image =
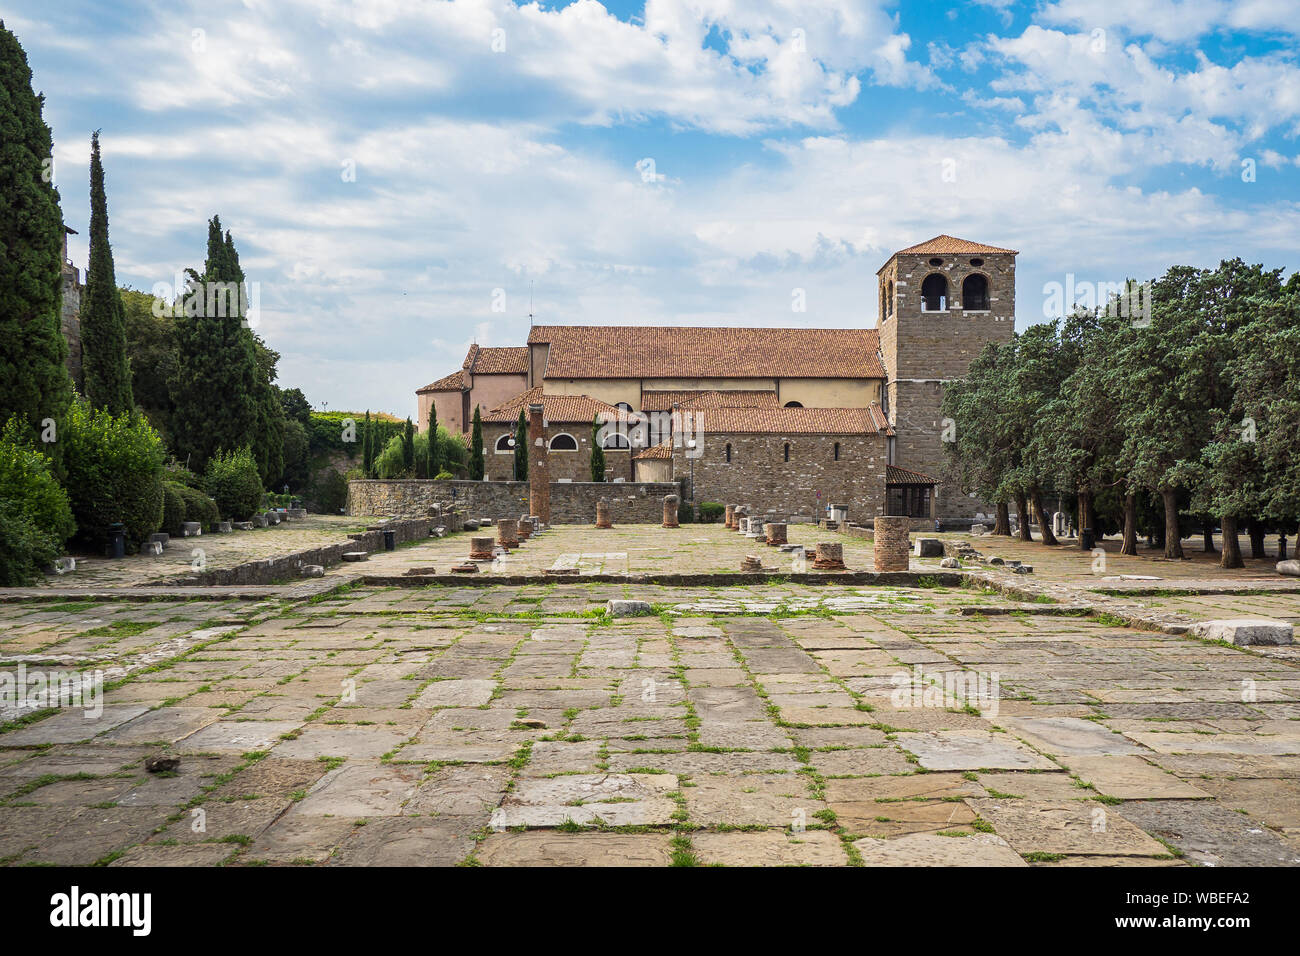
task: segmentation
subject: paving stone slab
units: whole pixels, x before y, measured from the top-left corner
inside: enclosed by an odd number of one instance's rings
[[[454,866],[466,858],[476,845],[475,832],[487,818],[452,817],[437,819],[421,817],[389,817],[367,822],[365,826],[353,827],[351,832],[341,843],[329,860],[330,866],[379,866],[409,867]]]
[[[815,814],[827,805],[810,794],[804,776],[794,774],[748,774],[737,776],[712,776],[693,778],[693,786],[682,789],[691,822],[709,825],[757,825],[787,827],[800,823],[805,826],[816,822]]]
[[[511,776],[510,768],[501,766],[465,765],[442,768],[425,780],[406,802],[402,809],[403,814],[424,814],[438,816],[473,816],[486,818],[499,803]]]
[[[1058,756],[1118,755],[1143,753],[1142,749],[1123,736],[1094,721],[1071,717],[1014,717],[1000,716],[994,721],[1040,750]]]
[[[205,867],[216,866],[232,854],[234,848],[227,844],[202,844],[167,846],[146,845],[134,846],[108,865],[112,867],[185,867],[194,866]]]
[[[482,842],[475,856],[484,866],[543,866],[548,867],[571,866],[668,866],[672,860],[671,837],[667,834],[560,833],[534,831],[491,834]]]
[[[941,836],[929,833],[912,833],[892,839],[863,838],[852,843],[862,857],[862,865],[870,867],[918,866],[961,867],[1023,867],[1028,865],[1004,840],[992,834],[974,833],[963,836]]]
[[[277,821],[292,804],[289,799],[265,797],[260,799],[227,801],[223,800],[209,800],[200,807],[184,810],[182,817],[149,839],[151,843],[176,841],[183,844],[192,844],[217,841],[236,836],[255,838]]]
[[[984,799],[966,801],[984,819],[1019,853],[1054,853],[1080,855],[1130,856],[1159,856],[1169,853],[1168,849],[1116,812],[1117,808],[1089,802],[1061,803]]]
[[[1300,735],[1203,734],[1196,733],[1141,732],[1125,731],[1126,736],[1159,753],[1176,754],[1296,755],[1300,755]]]
[[[303,725],[302,721],[250,720],[224,719],[206,726],[177,743],[174,748],[181,752],[243,752],[269,750],[279,742],[282,735],[290,733]]]
[[[851,834],[884,838],[910,833],[929,832],[970,832],[969,827],[976,819],[975,813],[964,802],[942,801],[898,801],[886,802],[864,801],[830,802],[830,809],[835,813],[838,824]]]
[[[1069,770],[1104,795],[1126,800],[1151,799],[1203,799],[1209,797],[1208,793],[1152,765],[1139,757],[1127,756],[1078,756],[1066,758]]]
[[[352,758],[378,758],[395,749],[412,735],[384,727],[308,724],[301,734],[292,739],[282,741],[273,748],[272,753],[276,756],[290,758],[316,758],[329,756]]]
[[[744,832],[696,832],[692,837],[692,843],[697,857],[702,864],[712,865],[759,867],[764,866],[842,866],[848,863],[847,855],[839,838],[831,832],[819,830],[807,830],[801,833],[789,833],[782,831]]]
[[[1213,802],[1138,801],[1124,804],[1114,809],[1125,818],[1183,851],[1191,862],[1207,866],[1300,866],[1300,852],[1251,818]]]
[[[589,826],[602,821],[610,826],[666,824],[670,822],[677,804],[664,795],[677,788],[677,777],[665,774],[611,774],[569,775],[548,779],[529,779],[521,781],[503,800],[499,809],[492,816],[493,827],[552,827],[569,822]]]
[[[392,816],[400,813],[403,803],[414,793],[422,778],[422,770],[411,766],[390,764],[382,765],[372,761],[348,763],[326,774],[291,811],[291,816],[325,816],[358,817]]]
[[[967,780],[963,775],[955,773],[914,773],[901,775],[865,777],[827,780],[825,786],[826,797],[829,803],[883,800],[942,799],[986,796],[984,788],[978,783]]]
[[[821,774],[828,777],[837,776],[853,776],[908,773],[917,769],[898,748],[891,744],[886,746],[826,751],[813,751],[809,756],[809,762]]]
[[[22,747],[50,744],[73,743],[87,740],[140,716],[148,711],[149,707],[136,704],[104,704],[98,716],[91,711],[69,709],[0,736],[0,747]]]
[[[609,770],[619,772],[642,768],[652,768],[660,772],[686,776],[780,772],[794,773],[802,766],[790,753],[759,752],[717,753],[691,751],[678,753],[612,753],[609,758]]]
[[[965,730],[897,734],[898,745],[917,756],[921,766],[929,770],[1029,769],[1044,770],[1058,769],[1054,763],[1031,750],[1008,734],[996,734],[986,731]]]
[[[1085,799],[1091,794],[1088,790],[1079,786],[1067,772],[982,772],[978,774],[980,784],[993,796],[1018,798],[1042,802],[1055,802]]]

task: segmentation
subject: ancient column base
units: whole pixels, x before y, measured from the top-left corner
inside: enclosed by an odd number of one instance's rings
[[[518,547],[519,543],[517,524],[515,519],[502,518],[497,521],[497,544],[507,550]]]
[[[493,557],[493,539],[485,537],[472,537],[470,540],[470,551],[469,558],[471,561],[478,560],[490,561]]]
[[[843,560],[841,543],[818,543],[816,546],[813,567],[818,570],[846,570]]]
[[[787,524],[778,522],[769,522],[764,525],[764,530],[766,538],[766,545],[774,547],[779,547],[787,544]]]
[[[596,521],[595,526],[599,529],[606,529],[613,528],[608,501],[603,498],[598,500],[596,508]]]
[[[906,571],[910,568],[910,549],[909,534],[911,519],[905,516],[877,516],[875,520],[873,543],[873,555],[874,569],[879,572]]]
[[[676,495],[669,495],[664,497],[663,502],[663,519],[662,526],[665,528],[675,528],[679,527],[678,513],[679,505],[679,497]]]

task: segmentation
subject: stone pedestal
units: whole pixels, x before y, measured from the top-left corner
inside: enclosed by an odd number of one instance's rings
[[[663,502],[663,519],[662,526],[665,528],[675,528],[679,527],[678,515],[679,501],[679,496],[675,495],[669,495],[664,497]]]
[[[496,522],[497,532],[497,544],[504,548],[509,549],[518,547],[519,543],[516,519],[502,518]]]
[[[604,498],[600,498],[597,502],[596,509],[596,527],[604,529],[612,528],[612,522],[608,500]]]
[[[905,571],[909,569],[910,561],[910,549],[909,532],[911,519],[905,516],[880,516],[875,519],[874,541],[873,545],[875,570],[879,572],[888,571]]]
[[[786,523],[780,522],[769,522],[764,525],[767,546],[775,547],[782,546],[788,543],[787,536],[787,527]]]
[[[748,517],[747,511],[741,506],[737,506],[733,512],[733,517],[732,530],[743,531],[742,521]]]
[[[818,570],[845,570],[842,553],[842,544],[837,542],[823,542],[816,545],[813,567]]]
[[[549,524],[551,519],[550,486],[550,472],[548,456],[548,448],[544,432],[543,407],[541,403],[529,404],[529,473],[530,491],[529,514],[538,516],[544,524]]]
[[[725,506],[724,519],[724,527],[728,529],[734,529],[735,523],[735,510],[736,506],[733,504],[728,504]]]
[[[517,522],[517,537],[520,542],[528,540],[532,533],[531,522],[527,516],[522,516]]]
[[[493,539],[489,537],[471,537],[470,542],[470,554],[469,556],[471,560],[491,560],[493,556]]]

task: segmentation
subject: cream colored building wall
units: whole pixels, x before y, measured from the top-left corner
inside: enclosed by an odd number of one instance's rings
[[[526,390],[526,376],[522,374],[516,375],[473,375],[469,403],[469,415],[471,420],[464,423],[462,430],[468,430],[472,422],[473,408],[478,404],[484,413],[516,397]]]
[[[457,391],[442,391],[418,394],[417,429],[421,432],[427,432],[430,421],[430,409],[436,410],[437,422],[453,434],[462,430],[462,406],[461,393]]]
[[[666,482],[673,480],[673,463],[671,459],[644,459],[634,461],[634,481],[643,482]]]
[[[625,401],[634,409],[639,409],[641,397],[639,380],[633,379],[548,379],[543,382],[543,389],[546,394],[557,395],[585,395],[612,405]]]
[[[769,390],[778,392],[781,405],[794,400],[806,407],[864,407],[880,400],[881,379],[784,378],[778,379],[726,378],[648,378],[642,379],[545,379],[544,390],[549,394],[584,394],[611,404],[626,402],[635,409],[641,409],[641,391]]]
[[[779,400],[782,405],[795,401],[808,408],[862,408],[879,401],[882,379],[850,379],[782,378],[779,384]]]

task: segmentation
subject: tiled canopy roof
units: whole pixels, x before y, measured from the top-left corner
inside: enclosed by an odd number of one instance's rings
[[[923,242],[898,251],[889,257],[877,272],[878,275],[895,256],[904,254],[941,255],[1020,254],[1015,250],[992,246],[941,234]]]
[[[893,465],[886,465],[886,483],[890,485],[906,485],[931,486],[939,484],[939,480],[919,472]]]
[[[616,407],[584,395],[561,395],[543,394],[541,386],[526,391],[482,415],[482,421],[486,423],[512,423],[517,421],[521,410],[526,411],[527,405],[539,402],[543,405],[543,416],[549,422],[569,424],[580,423],[591,425],[597,415],[617,416],[620,412]]]
[[[417,390],[417,394],[439,391],[462,391],[467,387],[465,370],[461,369],[448,375]]]
[[[844,435],[880,432],[878,420],[871,408],[793,408],[777,407],[755,408],[724,407],[700,410],[695,424],[704,434],[715,433],[760,433],[777,435],[798,434],[835,434]]]
[[[530,333],[529,344],[550,343],[545,374],[546,378],[772,378],[785,377],[848,378],[885,378],[875,329],[806,329],[615,326],[535,326]]]
[[[672,457],[672,449],[670,440],[665,442],[648,447],[633,455],[633,460],[670,460]]]
[[[525,346],[515,347],[483,347],[473,344],[470,348],[462,367],[474,374],[526,374],[528,370],[529,349]]]
[[[642,393],[642,411],[669,411],[674,403],[679,403],[685,409],[719,408],[724,407],[773,407],[779,404],[776,392],[768,390],[736,390],[682,391],[648,390]]]

